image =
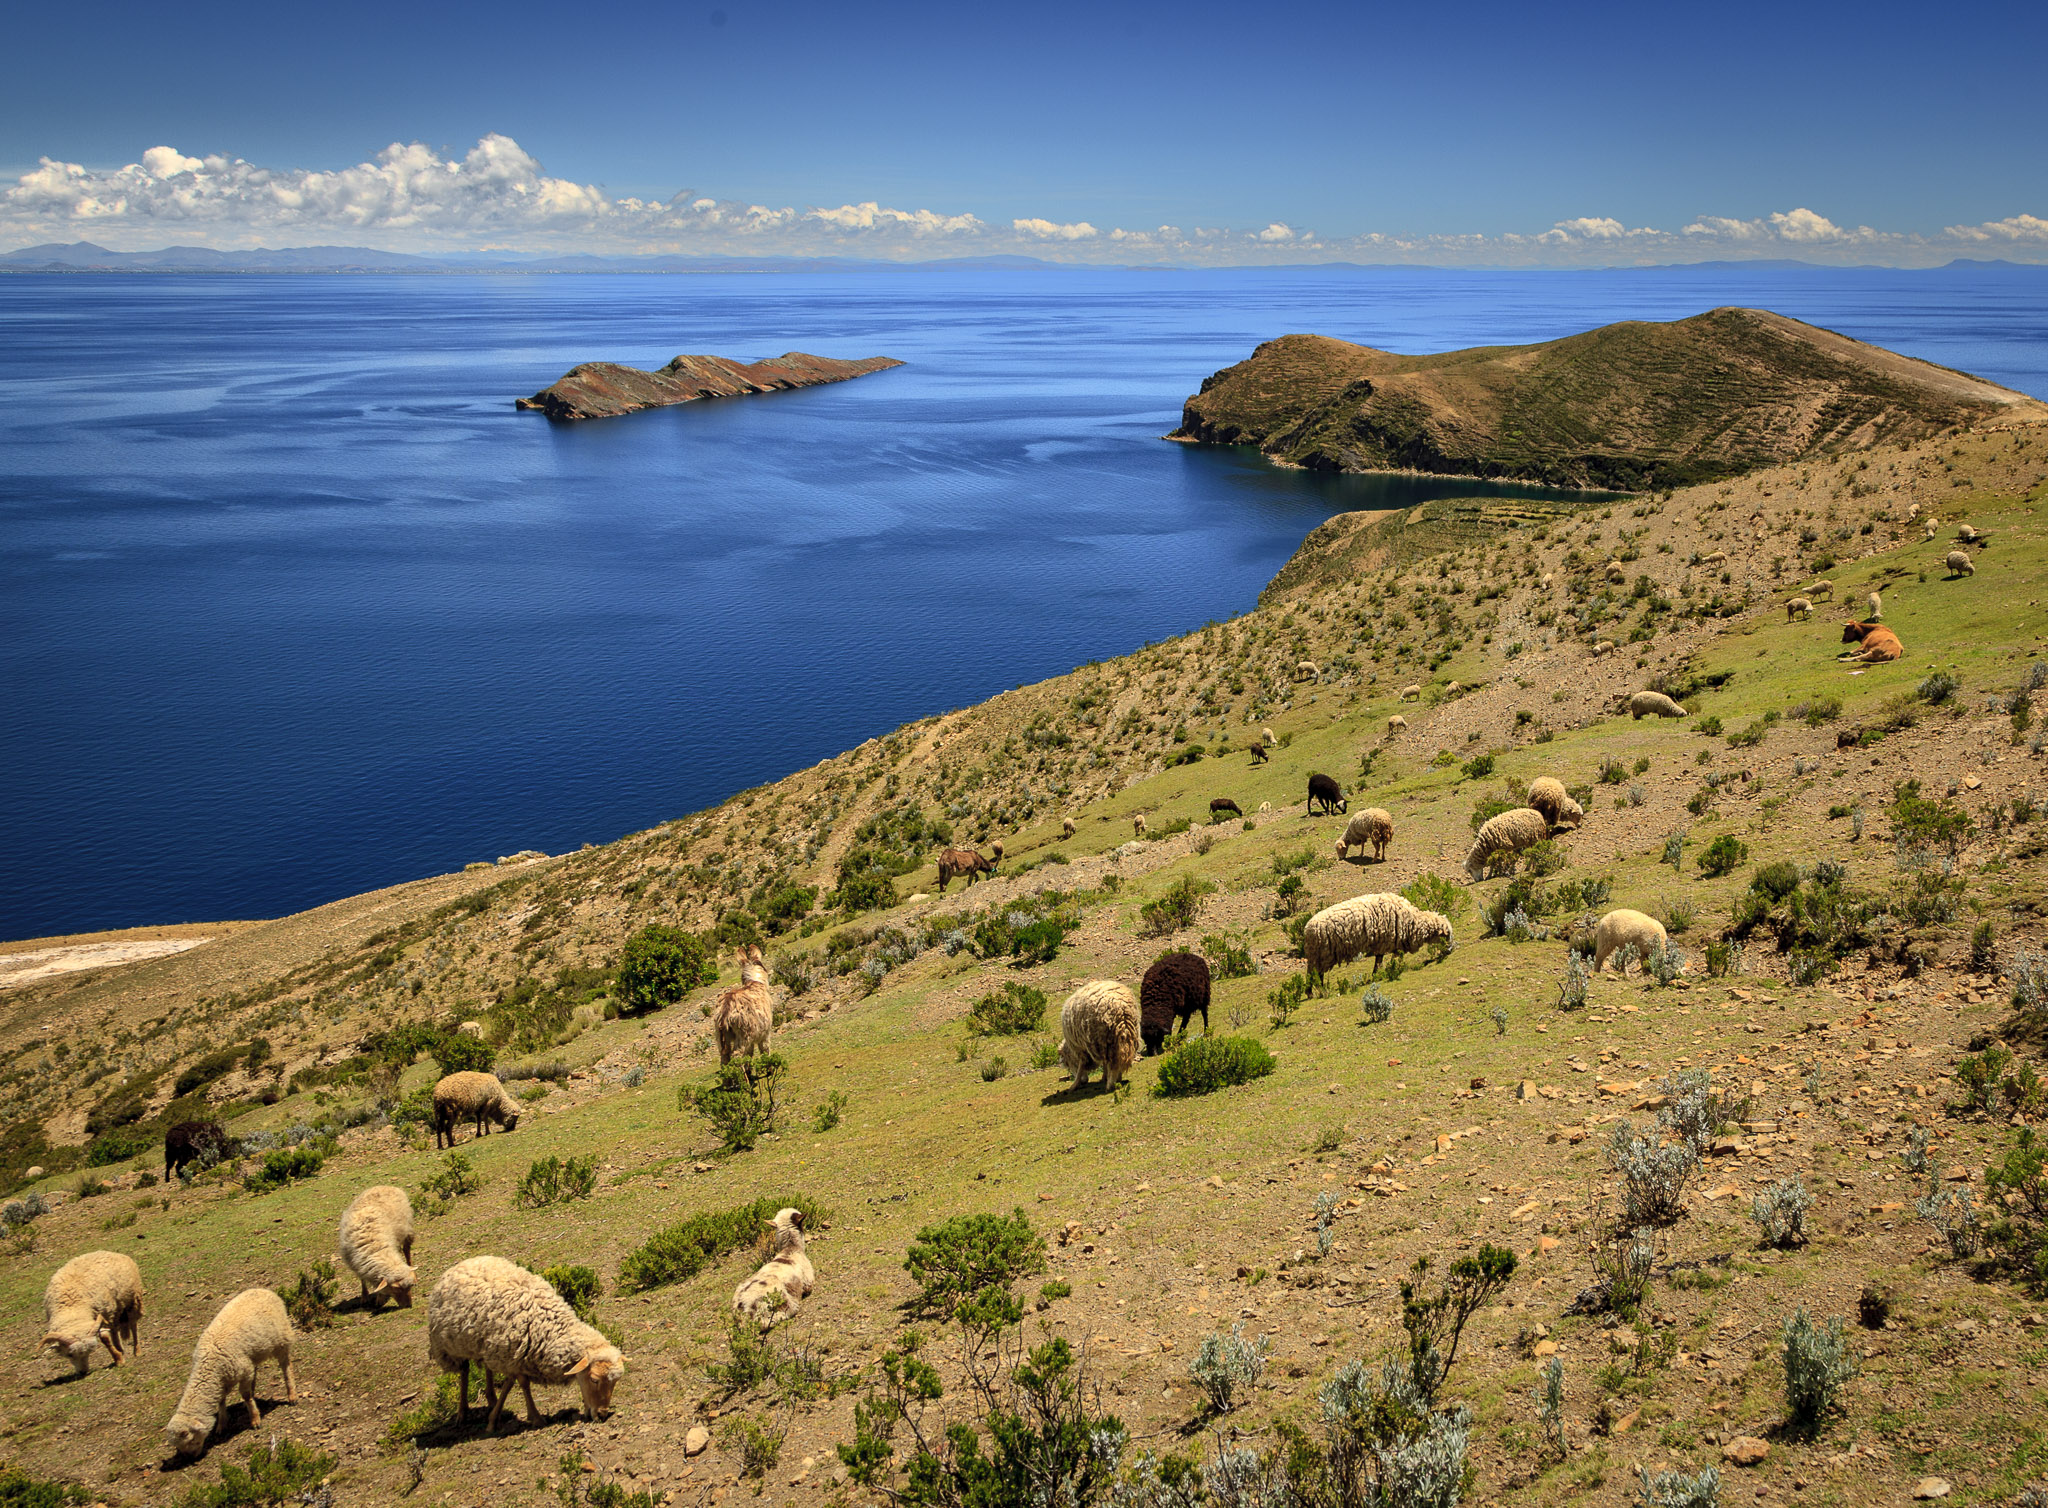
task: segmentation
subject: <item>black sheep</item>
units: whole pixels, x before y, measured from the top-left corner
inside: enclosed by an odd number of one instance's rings
[[[1188,952],[1175,952],[1158,959],[1145,973],[1140,987],[1141,1035],[1147,1055],[1157,1055],[1168,1035],[1200,1013],[1205,1034],[1209,1031],[1210,969],[1202,957]]]
[[[1307,810],[1312,814],[1318,801],[1322,802],[1324,815],[1348,813],[1348,804],[1336,780],[1324,774],[1316,773],[1309,778]]]
[[[167,1130],[165,1140],[165,1181],[169,1180],[188,1163],[200,1160],[211,1152],[218,1162],[233,1154],[234,1141],[218,1121],[183,1121]]]
[[[1234,800],[1226,797],[1213,798],[1210,804],[1211,819],[1212,823],[1219,819],[1226,812],[1242,819],[1243,813]]]

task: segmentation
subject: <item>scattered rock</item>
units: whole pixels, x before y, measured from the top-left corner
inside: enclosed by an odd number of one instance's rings
[[[708,1448],[711,1439],[710,1432],[704,1426],[694,1426],[687,1433],[684,1445],[686,1456],[693,1457],[701,1454]]]
[[[1771,1447],[1768,1442],[1753,1436],[1737,1436],[1727,1442],[1722,1448],[1723,1460],[1732,1465],[1746,1468],[1758,1465],[1769,1456]]]
[[[1937,1477],[1924,1477],[1917,1483],[1913,1495],[1915,1500],[1934,1500],[1948,1497],[1952,1489],[1948,1480]]]

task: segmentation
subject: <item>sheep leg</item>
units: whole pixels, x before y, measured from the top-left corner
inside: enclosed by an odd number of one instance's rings
[[[298,1390],[295,1371],[289,1349],[280,1358],[287,1389],[287,1401],[295,1404],[298,1400]]]
[[[249,1422],[252,1429],[260,1424],[261,1415],[256,1396],[256,1390],[252,1367],[250,1379],[241,1384],[245,1402],[249,1416]]]
[[[494,1433],[497,1428],[504,1403],[509,1397],[511,1390],[510,1379],[506,1378],[501,1391],[495,1392],[487,1423],[487,1430]],[[486,1387],[488,1393],[491,1389],[490,1372],[485,1368]]]
[[[525,1402],[527,1422],[534,1426],[539,1426],[544,1422],[536,1406],[531,1390],[529,1378],[521,1376],[520,1383]],[[508,1397],[510,1390],[509,1380],[505,1391]]]
[[[458,1425],[466,1424],[469,1405],[469,1362],[465,1359],[458,1365],[457,1374],[460,1380],[459,1395]]]

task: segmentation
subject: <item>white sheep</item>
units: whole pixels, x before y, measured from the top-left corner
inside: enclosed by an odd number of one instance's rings
[[[1076,824],[1072,816],[1063,818],[1062,825],[1062,835],[1064,839],[1072,839],[1076,834]]]
[[[1422,689],[1419,684],[1411,684],[1402,688],[1399,693],[1399,700],[1404,702],[1420,699]]]
[[[143,1305],[143,1288],[138,1265],[126,1254],[102,1250],[85,1253],[63,1264],[49,1280],[44,1295],[45,1322],[41,1348],[63,1356],[71,1362],[76,1376],[85,1376],[93,1349],[104,1344],[116,1367],[125,1359],[122,1343],[125,1337],[133,1353],[139,1355],[139,1326]]]
[[[1600,972],[1614,954],[1625,947],[1633,948],[1636,959],[1646,959],[1666,946],[1668,939],[1664,924],[1642,912],[1626,908],[1613,910],[1601,917],[1595,929],[1594,973]]]
[[[458,1034],[478,1040],[483,1040],[485,1035],[485,1029],[481,1021],[471,1020],[460,1022],[457,1029]]]
[[[1262,726],[1261,731],[1262,741],[1269,746],[1277,745],[1279,740],[1275,732],[1268,726]]]
[[[1133,815],[1133,830],[1135,838],[1142,839],[1146,837],[1149,829],[1145,815],[1141,812]]]
[[[1553,828],[1559,824],[1560,816],[1570,800],[1567,790],[1561,781],[1551,776],[1541,776],[1531,781],[1525,796],[1526,805],[1542,814]]]
[[[257,1369],[262,1362],[275,1362],[283,1371],[288,1401],[297,1402],[297,1384],[291,1358],[292,1327],[282,1300],[269,1289],[251,1288],[226,1302],[198,1338],[185,1390],[165,1429],[168,1445],[179,1457],[199,1454],[217,1427],[232,1394],[239,1392],[247,1408],[252,1429],[262,1418],[255,1396]]]
[[[1549,825],[1540,811],[1525,807],[1502,812],[1489,819],[1478,831],[1464,864],[1467,873],[1475,881],[1482,877],[1492,856],[1502,853],[1517,853],[1549,837]]]
[[[1980,536],[1978,531],[1972,526],[1966,523],[1958,526],[1956,538],[1966,544],[1976,542]]]
[[[1459,683],[1455,681],[1451,681],[1445,687],[1444,694],[1446,698],[1454,697],[1463,689]]]
[[[1965,550],[1953,550],[1946,555],[1944,563],[1952,578],[1974,575],[1974,563],[1970,555]]]
[[[1702,563],[1711,567],[1726,565],[1728,558],[1727,552],[1718,550],[1705,556]]]
[[[1682,718],[1689,715],[1687,709],[1663,693],[1646,690],[1633,693],[1628,699],[1627,708],[1633,720],[1638,720],[1647,715],[1655,715],[1661,718]]]
[[[338,1248],[343,1267],[358,1277],[365,1306],[376,1307],[388,1295],[402,1308],[412,1308],[412,1292],[417,1276],[410,1259],[414,1236],[413,1214],[406,1192],[400,1187],[380,1184],[361,1191],[343,1212],[338,1229]]]
[[[1313,914],[1303,931],[1303,947],[1310,979],[1320,979],[1332,968],[1362,956],[1371,956],[1376,973],[1384,956],[1408,953],[1431,943],[1453,944],[1451,922],[1439,913],[1421,910],[1398,894],[1385,892],[1354,896]]]
[[[1873,622],[1879,621],[1882,617],[1882,600],[1879,592],[1874,590],[1868,594],[1868,609],[1866,621]]]
[[[733,1312],[754,1322],[759,1330],[766,1330],[781,1320],[796,1315],[805,1297],[817,1286],[814,1267],[806,1252],[802,1211],[788,1206],[774,1214],[771,1229],[772,1254],[768,1260],[734,1292]]]
[[[457,1127],[464,1121],[472,1122],[478,1136],[487,1134],[487,1122],[500,1125],[508,1132],[515,1130],[521,1114],[521,1107],[506,1091],[500,1080],[493,1074],[471,1071],[462,1071],[445,1076],[435,1084],[432,1096],[436,1146],[455,1144]]]
[[[1602,639],[1594,642],[1591,650],[1592,656],[1596,658],[1603,657],[1617,649],[1614,641]]]
[[[1815,599],[1825,598],[1831,600],[1834,589],[1834,584],[1831,579],[1820,579],[1815,582],[1807,589],[1806,596]]]
[[[1316,680],[1320,678],[1320,668],[1316,661],[1303,660],[1296,663],[1293,676],[1297,680]]]
[[[1407,720],[1401,714],[1394,714],[1389,716],[1387,724],[1389,736],[1405,730],[1408,726]]]
[[[1394,826],[1390,813],[1381,808],[1368,808],[1351,817],[1344,833],[1336,845],[1339,862],[1347,859],[1350,847],[1371,847],[1374,860],[1383,862],[1394,833]]]
[[[1807,597],[1794,597],[1786,601],[1785,606],[1789,622],[1796,617],[1806,617],[1811,615],[1813,604]]]
[[[445,1271],[428,1300],[428,1357],[442,1371],[460,1375],[458,1421],[467,1419],[470,1363],[483,1368],[487,1396],[492,1394],[488,1427],[494,1429],[515,1378],[521,1385],[529,1425],[542,1424],[530,1384],[563,1385],[574,1379],[581,1389],[583,1417],[593,1419],[610,1411],[612,1392],[626,1369],[626,1358],[600,1332],[578,1319],[570,1306],[545,1278],[502,1258],[488,1255],[466,1259]]]
[[[1058,1059],[1077,1087],[1086,1083],[1095,1066],[1102,1067],[1105,1087],[1113,1090],[1139,1056],[1141,1041],[1141,1011],[1138,999],[1129,987],[1117,981],[1097,979],[1085,982],[1064,1001],[1061,1014],[1062,1041]]]
[[[1939,527],[1936,522],[1929,520],[1924,526],[1924,540],[1931,541],[1937,537]]]

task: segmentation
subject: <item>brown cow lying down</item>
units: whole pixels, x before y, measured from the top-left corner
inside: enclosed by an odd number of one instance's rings
[[[1894,661],[1904,656],[1902,643],[1894,632],[1881,624],[1857,621],[1852,621],[1844,625],[1842,640],[1843,644],[1861,644],[1860,650],[1847,651],[1837,658],[1857,663],[1874,663]]]

